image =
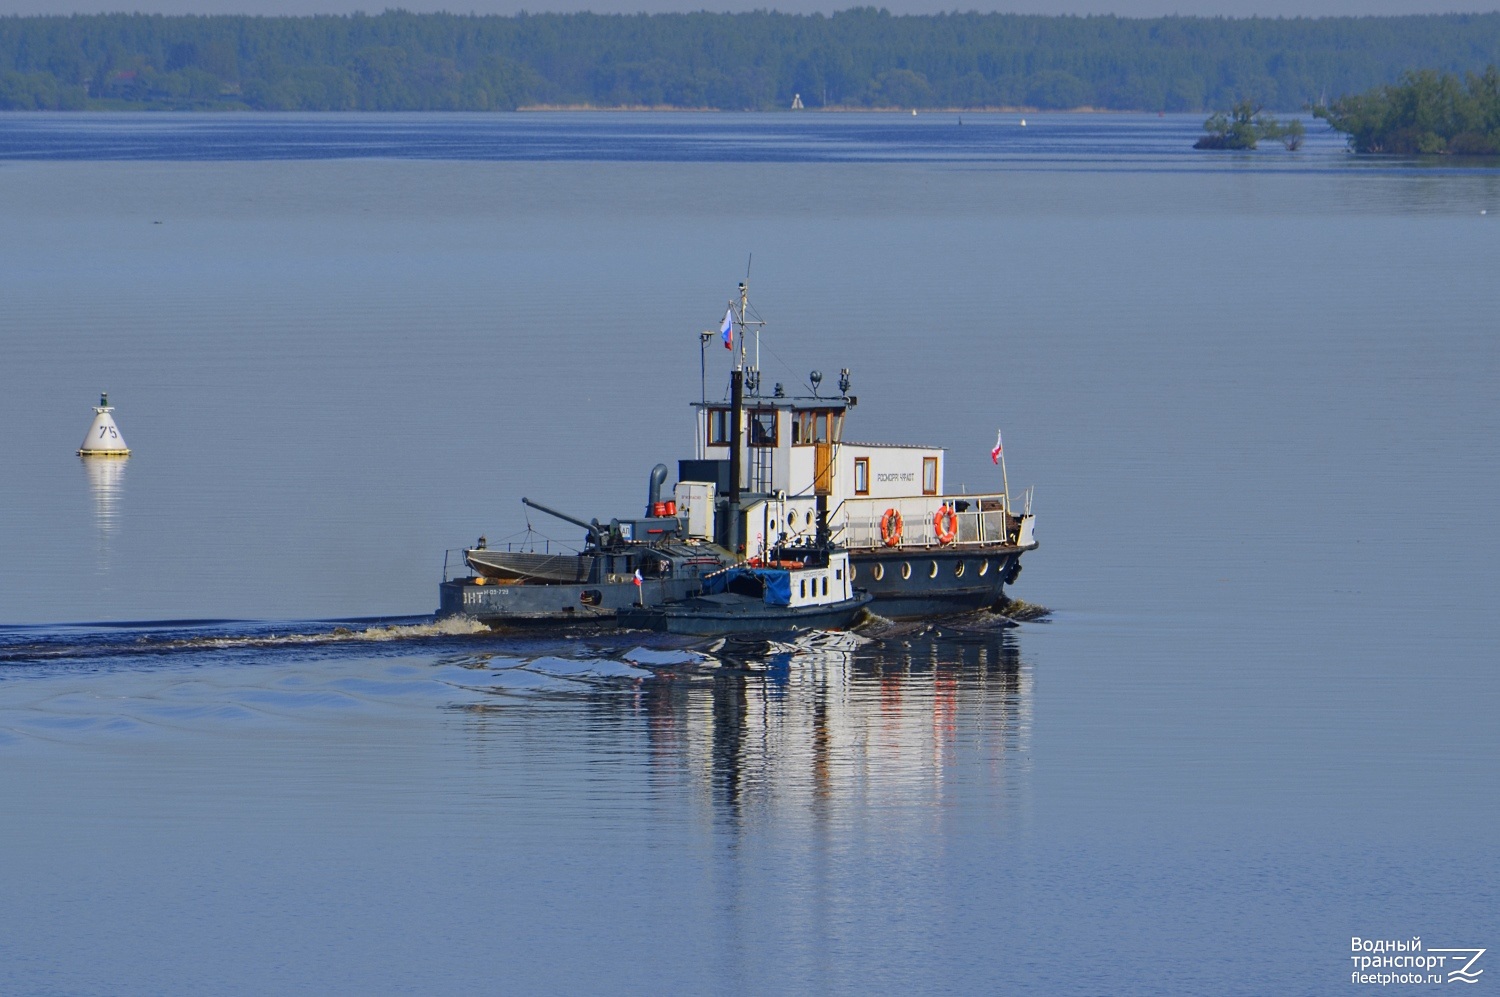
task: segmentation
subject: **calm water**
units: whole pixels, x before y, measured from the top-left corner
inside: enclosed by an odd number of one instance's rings
[[[1351,990],[1350,936],[1500,949],[1497,516],[1500,440],[1500,170],[1350,158],[1320,124],[1299,153],[1194,154],[1197,118],[956,115],[0,116],[0,800],[0,993],[398,992],[1321,993]],[[950,486],[995,487],[988,451],[1002,425],[1013,487],[1035,483],[1040,541],[1013,592],[1056,613],[1003,635],[963,621],[883,632],[855,648],[698,651],[623,634],[499,636],[430,621],[444,549],[525,530],[522,494],[589,517],[626,514],[642,501],[647,470],[690,449],[688,402],[700,392],[697,332],[714,326],[750,255],[769,384],[850,367],[858,397],[850,438],[946,444]],[[134,456],[103,466],[74,457],[98,392],[107,389]],[[710,355],[709,392],[722,391],[724,357]],[[574,531],[533,516],[532,527],[569,542]]]

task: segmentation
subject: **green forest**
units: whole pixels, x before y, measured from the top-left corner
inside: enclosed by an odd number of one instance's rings
[[[990,14],[895,16],[876,8],[856,8],[828,16],[773,13],[621,15],[569,14],[470,16],[389,11],[379,15],[288,17],[116,15],[0,17],[0,109],[321,110],[493,110],[566,105],[747,109],[788,108],[797,94],[806,108],[1004,107],[1187,111],[1222,109],[1243,100],[1284,112],[1392,84],[1414,66],[1461,74],[1500,61],[1500,14],[1294,19],[1058,17]]]
[[[1367,153],[1500,156],[1500,69],[1492,65],[1481,74],[1469,73],[1462,80],[1455,75],[1425,70],[1404,74],[1398,83],[1359,94],[1346,96],[1315,109],[1315,114],[1326,119],[1334,129],[1347,134],[1353,151]]]

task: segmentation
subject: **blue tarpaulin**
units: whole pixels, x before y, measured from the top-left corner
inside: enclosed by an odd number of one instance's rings
[[[791,583],[790,572],[785,570],[759,569],[754,572],[760,576],[765,585],[765,600],[768,605],[783,606],[789,606],[791,599]]]
[[[778,606],[789,606],[791,599],[791,580],[789,571],[781,569],[737,567],[704,577],[703,594],[715,594],[730,591],[743,591],[743,581],[740,586],[733,585],[736,579],[755,579],[764,590],[764,600],[767,605]]]

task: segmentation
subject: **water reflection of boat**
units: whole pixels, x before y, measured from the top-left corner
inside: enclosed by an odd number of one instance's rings
[[[550,684],[533,693],[546,703],[548,731],[558,729],[551,715],[563,703],[590,715],[589,729],[642,733],[646,745],[621,752],[622,763],[641,759],[650,770],[640,775],[656,787],[681,783],[699,793],[719,817],[734,825],[752,813],[786,826],[881,808],[880,820],[894,825],[906,817],[926,823],[948,808],[942,806],[956,779],[984,779],[988,790],[1023,803],[1028,781],[1033,712],[1032,676],[1013,631],[970,629],[952,633],[945,621],[936,630],[923,623],[886,627],[887,639],[873,641],[856,634],[812,634],[788,642],[736,636],[701,646],[710,657],[685,664],[687,653],[626,651],[590,644],[577,667],[589,666],[599,655],[656,672],[654,679],[632,680],[630,695],[619,695],[619,684],[577,682],[571,696]],[[545,744],[514,738],[514,726],[539,672],[529,671],[509,687],[503,671],[489,674],[476,688],[493,687],[494,702],[473,702],[454,709],[467,715],[476,742],[496,741],[518,750],[551,751]],[[519,664],[514,652],[498,652],[510,667]],[[548,672],[557,658],[530,667]],[[540,653],[564,653],[562,641]]]
[[[747,806],[770,807],[790,819],[805,819],[808,804],[859,806],[869,802],[927,804],[940,801],[962,755],[991,769],[1012,790],[1024,784],[1031,727],[1031,682],[1014,637],[995,632],[956,639],[943,634],[925,634],[862,645],[854,649],[789,647],[764,657],[761,670],[730,669],[701,682],[660,681],[645,684],[638,709],[645,714],[657,764],[674,766],[698,781],[717,806],[736,819]]]

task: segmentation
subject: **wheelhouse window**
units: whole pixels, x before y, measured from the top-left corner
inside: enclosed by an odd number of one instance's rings
[[[854,462],[854,490],[856,495],[867,495],[869,491],[869,458],[856,458]]]
[[[935,495],[938,490],[938,457],[923,457],[923,475],[922,479],[923,495]]]
[[[708,413],[708,446],[727,446],[731,444],[732,426],[732,410],[725,408],[711,408]]]
[[[824,442],[839,443],[841,439],[843,412],[831,410],[806,410],[793,413],[793,445],[811,445]]]
[[[752,410],[749,414],[749,445],[759,447],[776,447],[778,443],[778,426],[777,411],[773,409]]]

